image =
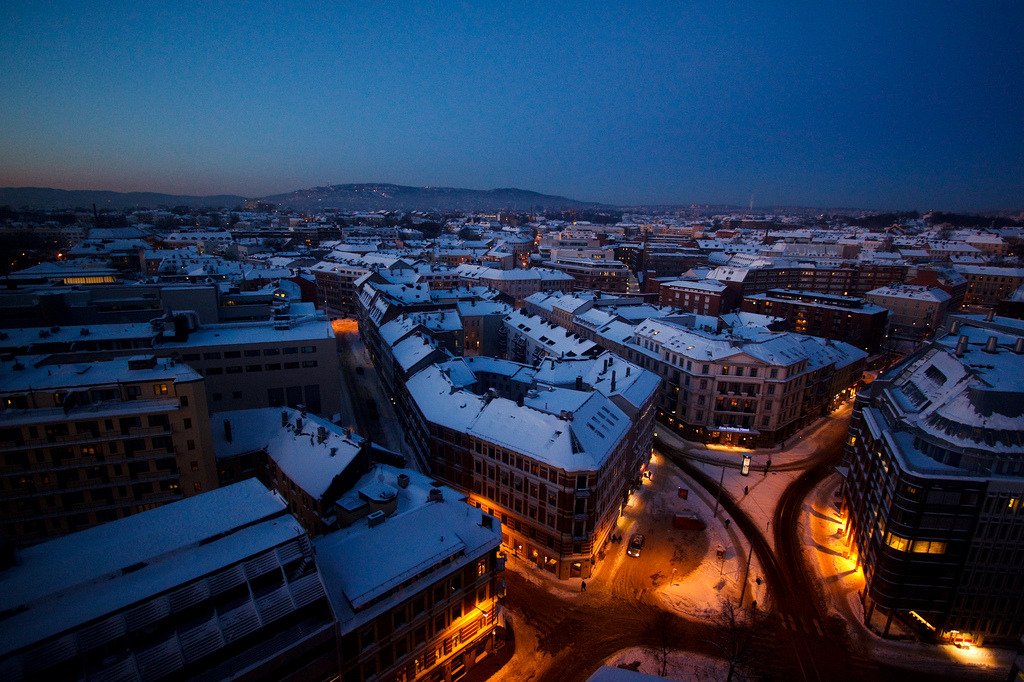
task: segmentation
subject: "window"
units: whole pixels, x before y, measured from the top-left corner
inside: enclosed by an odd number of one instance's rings
[[[236,359],[241,357],[240,351],[235,350],[233,351],[224,351],[224,359]]]
[[[316,352],[316,347],[314,346],[304,346],[301,348],[301,352],[305,354],[314,353]]]
[[[188,396],[181,396],[180,399],[180,406],[183,407],[188,407],[189,405]]]
[[[154,385],[154,395],[168,395],[168,386],[164,383]]]
[[[280,355],[280,349],[276,348],[267,348],[263,350],[263,356],[276,356]]]
[[[283,354],[288,355],[297,354],[298,352],[298,348],[296,347],[287,347],[283,348]]]
[[[221,352],[207,352],[203,354],[203,359],[208,360],[221,360]]]
[[[246,365],[246,372],[252,373],[253,372],[258,372],[262,371],[262,366],[259,364],[255,364],[251,365]]]
[[[910,543],[909,539],[898,536],[890,532],[886,538],[886,545],[899,551],[907,551],[909,547]]]
[[[223,368],[219,367],[210,367],[205,370],[205,375],[210,376],[220,375],[223,374]]]
[[[919,540],[914,540],[910,551],[914,553],[939,554],[944,554],[946,549],[946,543],[941,541]]]
[[[317,367],[318,363],[316,360],[306,360],[302,361],[302,368],[313,368]]]
[[[703,364],[702,367],[702,374],[708,374],[709,372],[709,365],[707,364]]]
[[[225,368],[227,374],[238,374],[242,373],[242,366],[229,366]]]
[[[191,460],[190,463],[190,470],[193,472],[198,472],[199,470],[199,462],[196,460]]]
[[[260,349],[247,349],[243,351],[245,357],[260,357]]]
[[[201,492],[202,490],[202,484],[199,482],[195,482],[193,485],[194,492]]]
[[[183,420],[184,426],[185,430],[193,428],[192,427],[192,421],[190,418],[186,418]]]
[[[195,441],[191,439],[187,440],[187,449],[191,451],[191,450],[195,450]]]

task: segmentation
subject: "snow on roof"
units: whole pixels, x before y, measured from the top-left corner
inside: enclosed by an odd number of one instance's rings
[[[895,283],[868,291],[864,296],[869,297],[874,296],[879,297],[902,298],[935,302],[942,302],[951,299],[950,294],[938,288],[909,284]]]
[[[364,442],[362,438],[318,416],[308,413],[303,417],[298,410],[282,407],[216,412],[211,415],[214,448],[217,458],[226,458],[258,451],[265,451],[290,480],[316,499],[321,499],[332,483],[354,460]],[[232,441],[226,441],[224,421],[231,423]],[[282,425],[282,412],[287,415],[288,425]],[[320,427],[326,439],[320,442]],[[302,422],[301,431],[296,428],[300,418]]]
[[[658,376],[606,353],[610,364],[603,370],[567,363],[568,369],[545,362],[536,370],[509,362],[491,359],[488,369],[523,372],[523,379],[535,379],[542,385],[547,378],[551,383],[539,386],[525,398],[522,406],[502,397],[487,399],[464,389],[465,383],[456,383],[445,371],[445,365],[433,365],[420,371],[406,382],[407,390],[428,421],[483,439],[568,471],[593,470],[600,467],[630,427],[630,419],[622,408],[637,409],[657,390]],[[575,378],[583,372],[591,378],[595,386],[575,391]],[[617,375],[615,392],[609,385],[613,365]],[[481,359],[472,357],[465,362],[472,370],[481,365],[468,363]],[[615,400],[616,396],[627,403],[620,407]],[[564,409],[572,418],[561,418]],[[617,383],[621,372],[622,384]],[[631,375],[625,374],[628,365]]]
[[[48,327],[8,328],[0,330],[0,347],[22,347],[37,344],[89,342],[116,340],[150,340],[156,336],[156,332],[149,323],[125,323],[121,324],[94,324]]]
[[[392,355],[402,370],[407,372],[418,363],[425,359],[437,350],[434,340],[428,335],[413,334],[403,339],[392,347]]]
[[[46,356],[24,356],[19,359],[0,361],[0,392],[21,392],[35,390],[66,390],[81,387],[148,381],[158,381],[187,382],[200,380],[202,376],[186,364],[178,363],[169,358],[155,359],[151,367],[134,364],[138,357],[123,357],[84,363],[69,363],[39,364],[47,360]]]
[[[702,280],[676,280],[668,282],[663,282],[661,286],[664,288],[697,291],[712,293],[720,293],[726,290],[727,287],[719,281],[712,279],[704,279]]]
[[[431,480],[418,472],[380,465],[355,484],[359,489],[383,486],[397,493],[397,511],[382,523],[372,527],[362,522],[315,540],[317,555],[328,594],[335,608],[343,633],[348,633],[442,578],[459,570],[476,557],[497,549],[501,539],[500,522],[492,517],[489,527],[482,524],[483,512],[465,503],[462,495],[445,486],[432,486]],[[441,491],[442,501],[428,501],[431,488]],[[401,473],[409,477],[409,484],[404,488],[398,485],[397,476]]]
[[[270,320],[249,322],[239,322],[204,325],[189,334],[188,338],[182,341],[164,340],[159,345],[163,348],[179,348],[184,349],[196,346],[242,346],[259,343],[312,341],[335,338],[330,322],[320,313],[304,318],[295,319],[286,326]]]
[[[255,479],[247,480],[27,548],[19,553],[21,563],[0,573],[0,612],[24,609],[0,621],[0,656],[126,607],[275,546],[305,533],[292,517],[283,515],[287,505]]]

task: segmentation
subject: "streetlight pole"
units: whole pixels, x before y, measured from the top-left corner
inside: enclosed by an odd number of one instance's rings
[[[724,480],[724,473],[725,467],[723,464],[721,473],[719,486],[718,491],[716,497],[716,501],[714,513],[714,518],[717,518],[720,502],[721,493]]]

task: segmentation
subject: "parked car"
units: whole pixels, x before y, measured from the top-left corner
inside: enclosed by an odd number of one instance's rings
[[[627,555],[633,557],[639,557],[642,549],[645,543],[645,537],[641,534],[637,533],[632,536],[627,547]]]

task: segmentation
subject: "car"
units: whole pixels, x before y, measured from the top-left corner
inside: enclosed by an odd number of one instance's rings
[[[632,536],[627,547],[627,555],[633,557],[639,557],[642,549],[645,543],[645,537],[641,534],[637,533]]]

